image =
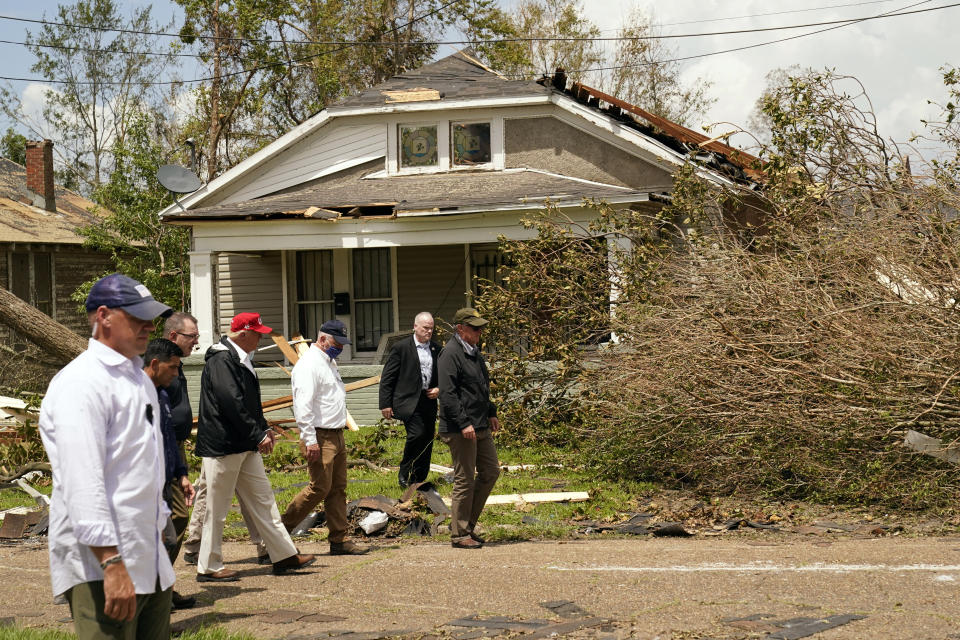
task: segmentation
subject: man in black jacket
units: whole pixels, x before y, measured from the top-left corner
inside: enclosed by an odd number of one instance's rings
[[[207,484],[207,507],[204,515],[202,539],[197,564],[197,581],[236,581],[239,573],[225,568],[221,553],[223,526],[235,490],[242,497],[269,553],[275,575],[306,566],[315,561],[314,555],[298,553],[280,519],[280,515],[260,455],[271,453],[275,438],[262,413],[259,383],[251,360],[262,335],[271,332],[256,313],[240,313],[232,319],[230,333],[207,350],[201,382],[196,453],[203,459],[203,470]]]
[[[455,477],[452,495],[451,541],[453,547],[473,549],[480,548],[484,541],[474,531],[481,512],[499,474],[499,464],[492,434],[500,428],[495,406],[489,398],[489,374],[479,346],[482,329],[488,323],[474,308],[462,308],[455,313],[456,334],[446,344],[438,360],[440,417],[439,422],[439,436],[450,448]]]
[[[415,317],[413,336],[399,340],[393,346],[383,369],[379,389],[379,406],[385,419],[402,419],[406,432],[406,440],[399,471],[399,483],[401,487],[425,481],[429,471],[437,414],[437,398],[439,394],[437,383],[437,358],[441,348],[431,340],[434,328],[434,319],[429,312],[423,311]]]

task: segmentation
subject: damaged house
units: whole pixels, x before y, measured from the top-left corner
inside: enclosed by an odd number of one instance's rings
[[[192,228],[191,275],[192,312],[198,319],[203,349],[218,338],[238,311],[260,311],[265,323],[288,336],[298,333],[313,338],[323,320],[336,316],[349,326],[353,342],[341,357],[345,379],[373,375],[384,336],[409,329],[416,312],[430,310],[441,324],[450,322],[456,309],[470,303],[478,278],[492,278],[499,264],[495,245],[499,235],[521,240],[531,234],[517,222],[548,199],[574,220],[588,220],[584,199],[602,200],[618,206],[656,209],[668,200],[674,175],[693,151],[704,175],[720,186],[751,182],[753,157],[588,87],[568,82],[561,72],[540,82],[507,80],[482,64],[468,51],[462,51],[335,103],[190,195],[161,212],[163,221]],[[374,387],[372,409],[350,405],[358,420],[377,417]]]
[[[80,335],[89,335],[86,317],[70,297],[86,281],[112,268],[111,256],[82,247],[83,239],[75,231],[98,220],[95,204],[79,195],[54,183],[53,145],[51,141],[27,142],[25,166],[0,157],[0,285]],[[0,363],[4,363],[11,350],[19,351],[27,347],[26,341],[14,335],[11,329],[1,325],[6,352],[0,358]],[[18,389],[24,372],[0,364],[0,384]],[[6,380],[15,374],[16,380]],[[38,389],[46,386],[45,379]]]

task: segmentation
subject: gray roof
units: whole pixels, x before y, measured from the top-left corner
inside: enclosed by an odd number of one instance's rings
[[[352,172],[314,186],[276,195],[241,202],[167,213],[164,217],[168,220],[260,218],[291,216],[303,217],[305,211],[315,207],[326,211],[312,217],[331,218],[341,216],[393,215],[417,212],[453,213],[466,210],[518,207],[541,204],[547,199],[562,204],[579,204],[584,199],[607,199],[647,201],[647,192],[611,185],[599,184],[527,169],[500,171],[460,171],[448,173],[364,178],[363,174],[382,166],[382,159],[363,166],[365,171]]]
[[[338,107],[362,107],[383,105],[389,100],[386,91],[400,91],[421,88],[437,90],[441,96],[438,104],[456,99],[510,97],[543,96],[551,94],[551,89],[531,81],[508,80],[487,68],[473,56],[472,51],[464,50],[412,71],[396,76],[385,82],[339,101],[332,108],[333,112]]]

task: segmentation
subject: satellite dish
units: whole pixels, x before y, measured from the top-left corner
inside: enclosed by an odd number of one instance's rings
[[[203,185],[195,174],[187,168],[177,165],[165,165],[160,167],[157,172],[157,178],[161,185],[173,193],[182,194],[191,193],[197,190]]]

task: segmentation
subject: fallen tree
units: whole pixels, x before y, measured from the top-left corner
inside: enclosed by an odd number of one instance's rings
[[[678,175],[670,203],[660,211],[623,211],[598,203],[595,223],[577,228],[553,209],[527,222],[539,232],[532,242],[501,244],[511,266],[502,283],[484,283],[478,305],[494,319],[487,333],[496,348],[494,377],[506,439],[533,446],[544,442],[567,447],[576,460],[592,464],[599,474],[692,488],[707,494],[737,494],[914,509],[957,507],[960,490],[953,467],[904,447],[905,431],[916,428],[950,446],[960,440],[960,231],[959,163],[944,163],[932,174],[920,177],[877,132],[872,114],[841,77],[814,74],[789,81],[765,104],[773,126],[773,143],[763,154],[764,183],[754,190],[721,190],[687,170]],[[596,289],[607,285],[616,296],[613,308],[596,304]],[[743,211],[764,212],[745,225]],[[535,367],[532,360],[551,360],[556,365]],[[595,349],[607,333],[618,338]]]
[[[87,341],[74,332],[4,288],[0,287],[0,321],[41,348],[55,362],[62,365],[67,363],[84,351],[87,347]]]

